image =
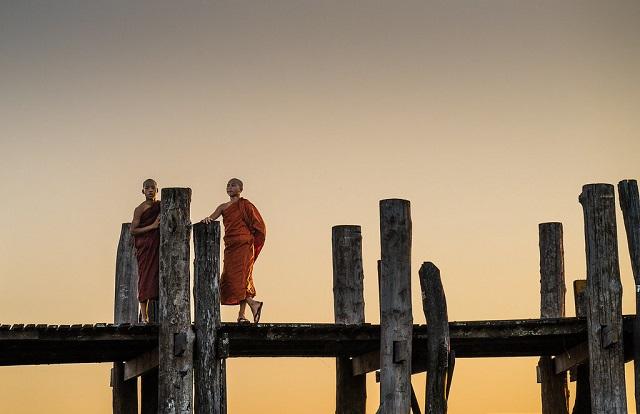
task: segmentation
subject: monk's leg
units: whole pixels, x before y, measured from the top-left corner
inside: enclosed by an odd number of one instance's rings
[[[140,302],[140,322],[147,323],[147,302]]]
[[[141,302],[140,303],[140,308],[141,320],[143,323],[147,323],[149,322],[148,311],[148,299],[147,301]]]
[[[245,300],[241,300],[239,304],[240,305],[238,317],[239,321],[241,319],[246,319],[245,316],[245,311],[247,303],[247,301]]]

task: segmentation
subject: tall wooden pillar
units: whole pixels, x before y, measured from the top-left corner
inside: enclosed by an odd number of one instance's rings
[[[635,399],[636,412],[640,412],[640,318],[637,313],[640,308],[640,203],[638,187],[636,180],[622,180],[618,185],[620,204],[623,215],[632,270],[635,282],[636,310],[636,316],[634,324],[634,348],[633,353],[634,357]]]
[[[115,282],[114,323],[118,324],[125,323],[135,323],[137,319],[138,308],[137,291],[138,274],[137,263],[134,251],[133,238],[130,232],[130,223],[123,223],[117,250]],[[113,389],[112,405],[114,414],[138,414],[137,379],[124,380],[124,362],[115,362],[111,374],[111,382]]]
[[[616,226],[614,186],[607,184],[590,184],[584,186],[579,199],[584,211],[585,235],[585,242],[587,261],[587,282],[588,308],[587,313],[591,398],[592,410],[597,413],[622,414],[627,412],[624,370],[624,351],[623,347],[621,302],[622,290],[620,279]]]
[[[540,274],[541,318],[560,318],[565,316],[565,296],[566,292],[564,266],[563,231],[562,224],[557,222],[551,223],[540,223],[539,228]],[[569,396],[566,371],[555,375],[553,362],[551,357],[544,356],[539,359],[539,369],[541,380],[542,414],[558,414],[569,413]]]
[[[160,290],[159,377],[158,392],[159,412],[170,414],[191,414],[193,406],[193,343],[194,335],[191,328],[190,309],[190,268],[189,264],[191,226],[190,211],[191,188],[163,188],[161,194],[160,249]]]
[[[380,313],[381,334],[380,357],[380,398],[381,404],[379,412],[383,414],[408,414],[411,406],[411,380],[412,334],[413,323],[411,301],[411,243],[412,239],[410,209],[410,201],[397,199],[380,200],[380,219],[381,259],[379,265]]]
[[[221,327],[219,286],[220,266],[220,223],[216,221],[208,224],[200,223],[193,225],[194,235],[194,248],[195,254],[194,269],[195,328],[197,333],[194,354],[194,364],[195,414],[227,414],[226,395],[225,360],[216,356],[215,348],[216,338],[216,329]]]
[[[334,313],[336,324],[361,324],[365,322],[364,311],[363,280],[362,249],[362,238],[360,226],[351,225],[333,226],[332,233],[333,272]],[[366,407],[366,378],[365,374],[353,376],[350,358],[336,358],[336,414],[364,414]]]
[[[591,404],[589,374],[589,367],[588,362],[577,366],[575,370],[576,392],[574,406],[571,414],[591,414]],[[573,282],[575,309],[576,317],[582,318],[586,318],[587,314],[587,280],[580,279]]]
[[[449,327],[446,299],[441,280],[439,269],[431,262],[424,262],[421,267],[419,273],[422,295],[423,308],[427,324],[427,376],[425,400],[425,414],[446,414],[448,394],[453,372],[453,361],[451,357]]]

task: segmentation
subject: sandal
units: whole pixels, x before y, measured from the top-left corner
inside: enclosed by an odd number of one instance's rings
[[[240,317],[237,319],[237,323],[240,324],[250,324],[250,321],[244,317]]]
[[[259,322],[261,314],[261,312],[264,302],[259,302],[259,304],[256,311],[254,315],[254,323],[256,324]]]

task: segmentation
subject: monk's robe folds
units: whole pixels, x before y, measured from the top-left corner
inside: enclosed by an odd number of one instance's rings
[[[221,303],[225,305],[236,305],[248,297],[253,298],[256,294],[252,273],[254,264],[264,244],[266,235],[266,226],[256,207],[246,199],[242,198],[224,210],[222,214],[225,231],[224,242],[224,261],[220,284]]]
[[[159,254],[160,236],[159,229],[155,229],[145,233],[135,236],[135,243],[136,255],[138,263],[138,298],[140,302],[144,302],[150,299],[157,299],[159,294]],[[154,223],[160,213],[160,201],[155,201],[152,206],[143,212],[140,219],[139,227],[145,227]]]

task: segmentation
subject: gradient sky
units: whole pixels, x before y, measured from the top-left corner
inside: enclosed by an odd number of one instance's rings
[[[292,1],[51,1],[7,0],[0,2],[0,184],[4,195],[0,208],[0,323],[71,323],[112,322],[115,254],[121,222],[130,221],[144,178],[154,177],[161,187],[186,186],[193,188],[192,221],[200,220],[226,199],[225,182],[234,175],[245,180],[244,196],[258,205],[268,225],[267,243],[254,272],[259,298],[265,301],[263,322],[333,322],[331,226],[356,223],[362,226],[367,321],[379,322],[376,264],[379,254],[378,200],[395,197],[411,200],[413,221],[413,302],[415,323],[423,323],[417,271],[422,261],[433,261],[441,269],[451,321],[539,317],[538,222],[564,222],[568,315],[573,315],[572,280],[585,276],[582,210],[577,200],[583,184],[640,177],[640,4],[636,1]],[[238,359],[228,361],[229,413],[326,413],[334,411],[334,362],[330,359]],[[0,368],[2,413],[110,413],[109,363],[84,365]],[[534,358],[458,360],[450,401],[450,413],[536,413],[541,409]],[[619,242],[624,311],[633,312],[633,282],[622,221],[618,212]],[[378,403],[378,386],[368,376],[368,412],[374,413]],[[425,374],[413,377],[418,398],[423,402]],[[223,319],[234,320],[236,308],[224,308]],[[634,388],[629,364],[627,389]]]

